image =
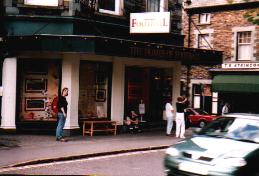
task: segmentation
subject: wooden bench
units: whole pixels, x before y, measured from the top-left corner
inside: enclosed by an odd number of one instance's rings
[[[114,135],[116,135],[117,129],[117,122],[115,121],[98,120],[96,121],[83,121],[83,137],[86,134],[90,134],[90,136],[93,136],[93,132],[100,131],[104,131],[113,132]]]

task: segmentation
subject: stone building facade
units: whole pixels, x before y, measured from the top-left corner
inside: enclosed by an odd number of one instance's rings
[[[211,99],[213,110],[212,108],[212,113],[219,113],[223,102],[229,101],[231,103],[233,112],[257,112],[254,105],[242,103],[237,103],[240,98],[243,98],[249,102],[249,98],[258,96],[258,92],[256,86],[252,83],[257,79],[258,69],[257,65],[259,58],[259,26],[248,21],[244,16],[244,14],[252,10],[258,10],[259,6],[259,2],[255,0],[248,1],[238,0],[218,0],[214,1],[202,0],[192,0],[184,3],[183,23],[183,29],[185,36],[185,46],[193,48],[213,49],[223,52],[223,60],[221,65],[212,65],[208,67],[192,67],[190,73],[197,74],[194,76],[191,74],[190,79],[196,79],[201,81],[204,80],[211,80],[212,90]],[[249,78],[252,79],[249,83],[243,83],[241,75],[250,75]],[[244,88],[237,89],[232,85],[242,85]],[[236,79],[241,80],[231,84],[229,82],[234,79]]]

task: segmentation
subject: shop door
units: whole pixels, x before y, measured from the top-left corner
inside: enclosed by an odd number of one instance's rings
[[[166,101],[171,101],[172,99],[171,92],[172,94],[172,86],[171,81],[172,79],[169,71],[165,69],[151,68],[127,67],[125,77],[126,75],[125,81],[126,85],[125,94],[125,116],[129,115],[129,111],[134,110],[138,113],[138,109],[141,98],[145,105],[145,113],[144,120],[151,122],[163,122],[163,112]]]

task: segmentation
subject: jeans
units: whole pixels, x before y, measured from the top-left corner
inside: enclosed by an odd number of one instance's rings
[[[64,134],[62,133],[64,133],[63,130],[65,124],[66,118],[63,113],[60,113],[59,111],[58,116],[58,124],[56,130],[56,138],[60,139],[61,138],[62,138]]]

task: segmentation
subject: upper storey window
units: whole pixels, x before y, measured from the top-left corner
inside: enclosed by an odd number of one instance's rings
[[[98,2],[99,8],[99,12],[104,13],[115,15],[122,15],[123,3],[123,1],[121,0],[99,0]]]
[[[202,24],[209,24],[210,22],[210,14],[208,13],[201,13],[203,14],[199,14],[199,23]]]
[[[147,11],[150,12],[164,12],[168,11],[168,5],[167,0],[147,0]]]
[[[251,36],[252,32],[250,31],[246,31],[242,32],[238,32],[237,35],[237,60],[251,60],[252,56],[252,43]]]
[[[24,4],[26,5],[30,5],[43,6],[52,6],[57,7],[59,4],[59,0],[24,0]]]

